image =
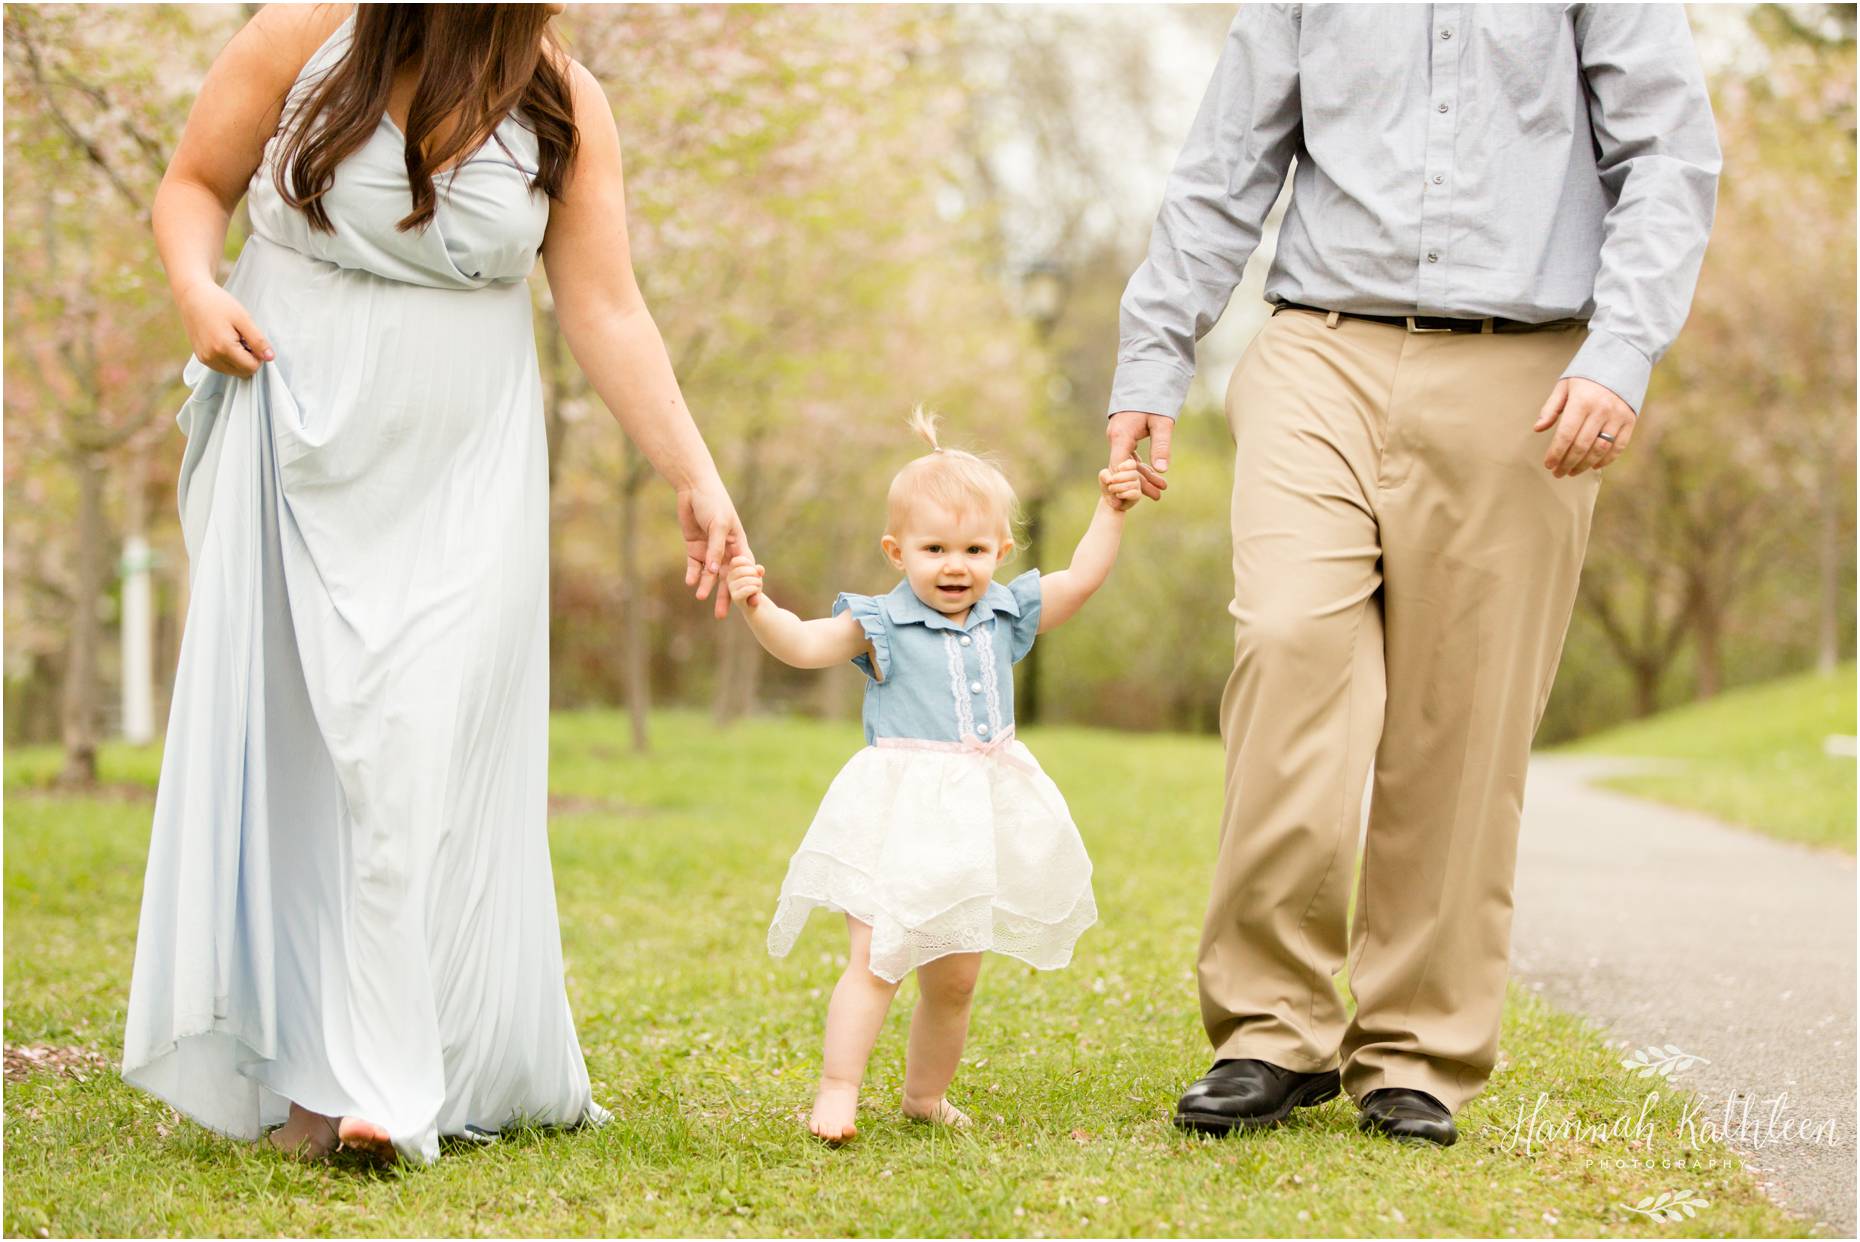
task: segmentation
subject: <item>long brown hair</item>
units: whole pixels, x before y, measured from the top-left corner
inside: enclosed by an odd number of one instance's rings
[[[318,82],[289,121],[291,132],[273,175],[284,201],[304,211],[313,228],[335,231],[321,200],[333,185],[336,165],[373,136],[385,114],[396,68],[417,55],[420,74],[408,109],[405,160],[413,210],[396,224],[399,230],[423,228],[435,215],[436,198],[431,169],[445,167],[452,158],[476,150],[493,132],[508,111],[521,107],[539,142],[538,170],[529,187],[557,199],[579,142],[566,72],[543,50],[560,50],[545,5],[530,3],[480,4],[364,3],[355,5],[353,37],[345,53]],[[456,108],[460,116],[451,138],[424,156],[422,141]],[[314,118],[327,113],[327,124],[313,127]],[[289,166],[289,186],[281,173]]]

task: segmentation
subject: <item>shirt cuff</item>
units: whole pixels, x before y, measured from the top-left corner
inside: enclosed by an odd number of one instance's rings
[[[1152,360],[1123,360],[1118,363],[1113,379],[1107,417],[1122,411],[1140,411],[1175,419],[1185,401],[1192,376],[1172,363]]]
[[[1604,385],[1617,394],[1638,416],[1648,387],[1652,363],[1645,354],[1624,339],[1605,330],[1590,329],[1584,342],[1559,378],[1582,377]]]

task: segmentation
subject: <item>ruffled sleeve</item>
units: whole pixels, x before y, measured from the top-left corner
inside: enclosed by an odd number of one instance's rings
[[[1018,576],[1007,585],[1019,608],[1019,617],[1004,618],[1011,624],[1010,643],[1011,661],[1016,664],[1025,657],[1033,645],[1039,628],[1042,605],[1042,594],[1039,569],[1032,569]]]
[[[836,616],[849,610],[861,626],[877,660],[876,673],[871,658],[863,652],[853,658],[853,662],[870,678],[877,681],[888,679],[890,674],[889,634],[883,608],[879,599],[873,596],[841,592],[836,598],[830,615]]]

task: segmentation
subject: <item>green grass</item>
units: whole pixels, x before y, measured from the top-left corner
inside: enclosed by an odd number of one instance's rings
[[[1025,737],[1069,798],[1095,861],[1101,924],[1086,933],[1070,969],[1042,974],[997,957],[985,963],[970,1044],[951,1096],[978,1119],[966,1136],[910,1125],[897,1117],[909,983],[874,1055],[856,1142],[835,1152],[809,1139],[792,1117],[810,1100],[825,998],[842,965],[845,933],[818,916],[788,960],[769,960],[762,941],[786,860],[831,777],[859,743],[856,724],[761,720],[717,733],[698,715],[658,716],[652,757],[630,756],[620,716],[590,713],[555,718],[552,845],[573,1004],[597,1093],[617,1118],[604,1130],[522,1134],[488,1148],[454,1148],[432,1169],[369,1173],[345,1166],[307,1167],[212,1136],[104,1071],[83,1081],[37,1073],[5,1088],[7,1234],[1236,1235],[1804,1236],[1804,1228],[1766,1203],[1734,1155],[1687,1146],[1667,1083],[1636,1148],[1598,1131],[1639,1114],[1648,1083],[1628,1076],[1592,1028],[1514,990],[1493,1082],[1461,1115],[1458,1146],[1409,1148],[1358,1134],[1351,1103],[1340,1098],[1271,1133],[1213,1142],[1176,1133],[1167,1119],[1175,1096],[1207,1063],[1191,972],[1222,793],[1216,740],[1031,728]],[[8,758],[5,838],[7,1042],[91,1045],[117,1058],[151,805],[125,798],[77,800],[36,789],[57,768],[55,757],[28,751]],[[1696,1218],[1663,1225],[1620,1205],[1691,1187],[1711,1202]],[[109,780],[152,779],[152,752],[106,751]],[[1514,1143],[1513,1125],[1541,1100],[1541,1124],[1586,1127]]]
[[[1856,852],[1855,760],[1826,754],[1823,743],[1829,735],[1853,736],[1856,729],[1855,665],[1850,661],[1829,675],[1807,674],[1737,690],[1589,737],[1564,749],[1570,752],[1681,760],[1677,767],[1603,779],[1603,786],[1700,811],[1786,839]]]

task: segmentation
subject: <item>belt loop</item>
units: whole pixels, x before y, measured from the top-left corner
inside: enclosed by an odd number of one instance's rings
[[[1329,328],[1335,328],[1339,322],[1340,312],[1336,310],[1332,310],[1328,312],[1326,319],[1326,326]]]
[[[1486,317],[1481,320],[1481,326],[1480,330],[1481,334],[1492,334],[1495,330],[1493,317]]]

